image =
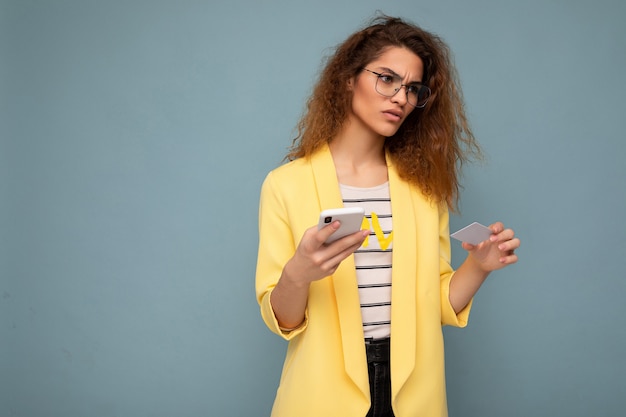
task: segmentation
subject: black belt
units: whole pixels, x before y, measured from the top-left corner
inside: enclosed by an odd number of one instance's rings
[[[368,363],[377,362],[388,362],[390,359],[390,338],[383,339],[365,339],[366,354]]]

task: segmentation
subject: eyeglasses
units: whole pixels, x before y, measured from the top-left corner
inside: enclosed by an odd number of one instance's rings
[[[424,85],[418,83],[406,84],[402,84],[402,79],[398,74],[384,73],[380,73],[364,68],[362,69],[377,76],[375,88],[378,93],[387,97],[392,97],[399,92],[402,87],[405,87],[405,91],[408,103],[417,108],[422,108],[426,105],[431,94],[430,88]]]

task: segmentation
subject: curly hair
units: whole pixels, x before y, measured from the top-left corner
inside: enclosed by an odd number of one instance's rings
[[[417,108],[408,116],[395,134],[385,139],[385,148],[402,179],[418,186],[425,195],[438,204],[445,204],[454,211],[457,207],[460,188],[460,174],[463,163],[473,158],[481,158],[480,148],[474,137],[465,114],[462,93],[449,48],[440,37],[402,19],[382,15],[374,18],[370,25],[352,35],[335,49],[334,54],[329,58],[307,103],[306,111],[297,125],[298,132],[286,157],[291,160],[311,155],[338,134],[347,118],[352,103],[352,93],[347,87],[349,80],[357,76],[367,64],[375,60],[390,47],[401,47],[409,49],[421,59],[424,66],[423,83],[432,90],[431,97],[424,108]]]

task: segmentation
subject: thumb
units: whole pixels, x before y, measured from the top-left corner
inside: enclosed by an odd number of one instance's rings
[[[467,251],[473,251],[476,247],[476,245],[471,244],[467,242],[462,242],[462,248],[466,250]]]
[[[339,229],[340,225],[340,221],[336,220],[331,223],[325,226],[321,229],[320,228],[317,234],[318,238],[320,242],[320,243],[324,243],[335,231]]]

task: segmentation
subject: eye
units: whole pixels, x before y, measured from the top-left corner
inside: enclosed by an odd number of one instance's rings
[[[394,82],[395,77],[393,75],[384,73],[379,76],[379,80],[387,84],[393,84]]]
[[[412,84],[414,85],[409,85],[407,88],[407,93],[415,94],[416,96],[420,94],[419,93],[422,87],[420,84]]]

